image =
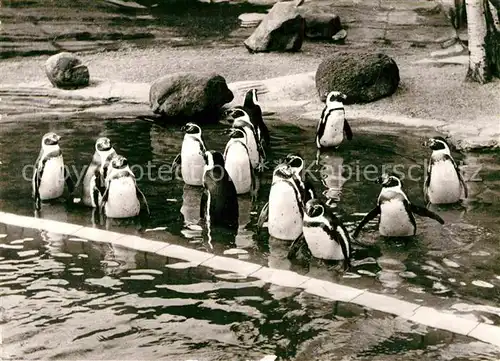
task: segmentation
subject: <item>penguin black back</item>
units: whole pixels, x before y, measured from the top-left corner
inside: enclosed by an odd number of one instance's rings
[[[204,183],[205,192],[202,197],[200,212],[201,218],[205,218],[212,225],[233,229],[238,228],[239,212],[237,193],[236,189],[232,180],[225,169],[223,156],[220,152],[214,151],[208,151],[204,153],[205,164]]]

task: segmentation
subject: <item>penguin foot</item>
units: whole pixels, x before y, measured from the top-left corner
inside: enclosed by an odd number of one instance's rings
[[[260,162],[256,165],[256,169],[257,171],[262,173],[263,172],[268,169],[270,168],[267,166],[267,162],[263,161],[261,162]]]

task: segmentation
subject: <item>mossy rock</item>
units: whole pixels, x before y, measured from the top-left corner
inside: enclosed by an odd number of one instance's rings
[[[394,60],[385,54],[377,53],[337,53],[323,60],[318,67],[315,78],[317,91],[322,102],[324,102],[328,93],[332,91],[339,91],[347,95],[346,104],[371,102],[393,94],[398,87],[400,79],[398,66]]]
[[[75,55],[68,52],[63,52],[52,56],[47,59],[45,66],[45,71],[49,80],[54,87],[65,89],[75,89],[85,87],[89,85],[90,77],[88,68]]]

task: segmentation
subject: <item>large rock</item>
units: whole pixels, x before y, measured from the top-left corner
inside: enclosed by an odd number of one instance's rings
[[[318,9],[303,6],[299,7],[299,12],[306,22],[305,35],[307,38],[314,39],[330,39],[342,29],[341,22],[338,15],[325,13]]]
[[[317,70],[316,75],[316,87],[322,102],[326,101],[326,95],[331,91],[340,91],[347,95],[346,104],[370,102],[392,94],[396,91],[400,80],[398,67],[393,59],[384,54],[378,53],[338,53],[322,61]]]
[[[287,51],[292,52],[300,50],[305,37],[305,19],[300,15],[299,11],[294,2],[290,1],[276,3],[252,34],[243,42],[249,52]]]
[[[59,88],[68,89],[74,89],[88,86],[90,78],[87,66],[83,65],[80,59],[79,59],[74,55],[68,52],[62,52],[48,58],[45,64],[45,71],[48,78],[52,85]]]
[[[223,77],[219,75],[211,73],[193,73],[181,72],[167,75],[155,81],[151,86],[149,95],[150,105],[153,112],[162,116],[167,119],[174,118],[182,122],[191,120],[195,120],[203,122],[212,122],[217,121],[217,117],[223,105],[233,100],[234,96]]]

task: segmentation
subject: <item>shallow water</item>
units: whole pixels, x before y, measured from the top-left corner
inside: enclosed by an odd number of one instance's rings
[[[71,241],[56,235],[40,235],[33,231],[8,228],[0,242],[7,245],[16,240],[31,236],[36,241],[14,242],[14,247],[0,248],[3,292],[10,294],[7,306],[16,305],[16,317],[11,316],[4,342],[15,356],[30,357],[121,359],[171,357],[189,354],[191,358],[223,359],[233,353],[252,359],[273,353],[285,359],[332,356],[335,348],[347,349],[343,355],[389,360],[389,355],[451,359],[463,355],[463,348],[479,354],[490,352],[486,346],[459,346],[470,341],[437,330],[418,337],[417,326],[402,325],[384,315],[366,317],[361,310],[349,311],[339,319],[328,302],[273,286],[261,287],[260,281],[227,279],[202,268],[165,269],[162,260],[104,245]],[[48,131],[58,131],[65,160],[75,180],[90,162],[96,137],[109,136],[119,153],[127,157],[134,166],[140,187],[147,197],[153,217],[144,236],[220,254],[237,247],[247,253],[229,256],[383,293],[393,293],[408,300],[466,312],[475,311],[478,320],[500,324],[500,309],[493,307],[500,302],[500,271],[498,239],[500,208],[500,164],[497,153],[454,155],[457,162],[464,161],[468,175],[480,170],[469,184],[470,198],[460,207],[439,207],[435,210],[447,221],[444,227],[432,220],[417,218],[418,234],[414,242],[406,245],[386,242],[379,237],[373,221],[359,238],[370,247],[355,247],[353,267],[344,275],[316,261],[306,264],[286,259],[287,244],[255,230],[256,219],[268,196],[271,171],[266,171],[262,178],[258,201],[253,204],[248,197],[240,197],[240,230],[235,238],[221,232],[213,232],[211,241],[196,228],[201,190],[168,178],[168,168],[179,150],[183,135],[177,127],[164,128],[135,120],[79,120],[73,120],[1,125],[0,130],[0,210],[25,215],[34,215],[31,198],[30,167],[37,157],[41,136]],[[380,188],[371,181],[384,165],[405,172],[404,187],[411,201],[423,205],[422,189],[425,160],[430,154],[420,143],[431,134],[427,130],[412,131],[355,120],[350,121],[356,138],[336,152],[322,154],[318,166],[313,165],[316,154],[313,129],[280,124],[268,117],[273,139],[269,167],[291,151],[301,153],[311,171],[315,186],[351,231],[366,212],[373,207]],[[91,209],[60,204],[44,204],[41,217],[92,226]],[[204,127],[204,137],[210,149],[222,151],[227,140],[221,125]],[[108,229],[139,233],[136,225],[110,224]],[[352,337],[368,340],[367,348],[352,350]],[[136,269],[156,269],[162,272],[137,271],[148,276],[134,280],[129,271]],[[49,333],[39,333],[38,325],[51,325]],[[165,285],[180,284],[186,285],[184,292]],[[470,309],[471,302],[489,305],[478,309]],[[407,179],[411,165],[413,179]],[[168,350],[154,346],[169,345]],[[349,310],[357,306],[341,305]],[[17,253],[32,250],[38,253]]]

